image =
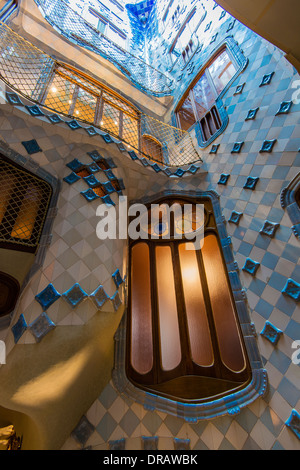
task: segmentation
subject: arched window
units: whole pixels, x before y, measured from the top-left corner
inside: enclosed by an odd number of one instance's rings
[[[150,223],[152,215],[150,206],[140,227],[150,235],[148,239],[129,240],[129,263],[126,368],[127,377],[135,386],[151,393],[181,402],[194,403],[211,400],[232,393],[245,387],[251,379],[251,371],[225,263],[212,205],[209,199],[194,199],[170,197],[157,202],[171,208],[176,203],[182,210],[166,219],[162,216],[156,224]],[[201,249],[192,249],[192,243],[187,235],[196,232],[200,223],[204,223],[204,243]],[[204,204],[204,221],[197,219],[196,204]],[[184,210],[185,203],[193,206],[190,215],[186,217]]]
[[[156,139],[152,136],[143,134],[142,139],[142,152],[154,160],[154,161],[163,163],[164,162],[162,144]]]

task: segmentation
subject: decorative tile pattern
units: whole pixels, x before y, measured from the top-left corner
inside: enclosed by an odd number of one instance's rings
[[[288,114],[290,112],[293,102],[291,101],[283,101],[280,105],[280,106],[277,112],[276,111],[276,116],[279,115],[284,114]]]
[[[218,182],[218,184],[222,185],[226,185],[230,176],[229,174],[221,174],[220,178]]]
[[[109,298],[108,294],[105,291],[103,286],[101,284],[91,295],[90,293],[90,297],[94,303],[95,303],[96,307],[100,309]]]
[[[18,106],[24,106],[18,95],[15,93],[6,92],[6,96],[7,100],[11,105]]]
[[[76,120],[72,120],[65,123],[71,128],[69,129],[76,130],[82,127]]]
[[[253,276],[255,276],[256,272],[260,265],[261,264],[249,258],[247,258],[244,265],[242,269],[247,272]]]
[[[231,153],[240,153],[242,148],[244,144],[244,142],[236,142],[233,147],[231,151]]]
[[[31,155],[40,152],[42,152],[42,150],[39,145],[35,139],[34,139],[27,141],[23,141],[22,144],[25,148],[28,154]]]
[[[274,146],[277,141],[276,139],[272,140],[268,140],[264,141],[260,150],[260,153],[264,153],[265,152],[269,153],[272,152]]]
[[[76,173],[73,172],[68,175],[68,176],[63,178],[64,181],[71,185],[72,184],[81,179]]]
[[[77,307],[78,305],[88,297],[87,293],[84,291],[78,283],[75,283],[71,288],[64,293],[62,294],[64,299],[67,301],[69,305],[73,308]]]
[[[294,409],[293,409],[290,416],[286,422],[286,426],[295,434],[298,439],[300,439],[300,416],[298,412]]]
[[[39,342],[51,331],[55,328],[55,325],[49,317],[44,311],[43,313],[36,318],[32,323],[30,323],[28,327],[31,332],[35,338],[37,342]]]
[[[14,338],[15,343],[17,343],[23,334],[27,329],[27,324],[25,318],[23,314],[21,314],[18,319],[16,323],[12,326],[12,330]]]
[[[216,154],[218,151],[220,145],[218,144],[213,144],[210,151],[210,154]]]
[[[274,237],[277,229],[279,228],[280,224],[271,222],[266,220],[261,230],[260,231],[261,234],[268,236],[272,238]]]
[[[246,84],[247,83],[242,83],[244,84],[241,84],[237,86],[235,91],[234,94],[234,95],[238,95],[242,93]]]
[[[116,291],[116,292],[111,298],[113,305],[115,311],[119,310],[118,309],[122,304],[118,291]]]
[[[158,438],[159,437],[155,436],[152,437],[142,436],[142,446],[143,450],[149,451],[154,450],[152,451],[158,450]]]
[[[94,201],[94,200],[99,198],[99,196],[91,189],[87,189],[89,190],[81,191],[81,193],[85,198],[88,202],[90,202]]]
[[[50,114],[52,115],[46,115],[46,116],[51,123],[54,124],[58,124],[64,121],[62,119],[59,115],[55,114]]]
[[[25,107],[32,116],[44,116],[44,114],[40,109],[39,107],[35,105],[33,106],[28,106],[26,105]]]
[[[80,420],[75,429],[72,431],[71,435],[81,446],[85,446],[86,443],[95,430],[95,428],[86,417],[87,416],[83,416]]]
[[[275,72],[270,73],[265,75],[264,76],[259,86],[261,87],[262,86],[269,85],[271,82]]]
[[[190,450],[190,440],[188,439],[184,439],[174,438],[174,449],[177,451]]]
[[[300,284],[299,284],[295,281],[292,279],[288,279],[284,288],[282,291],[282,293],[290,297],[294,300],[298,302],[300,299]]]
[[[109,441],[109,450],[116,451],[121,450],[125,450],[125,438],[121,438],[123,439],[113,440]]]
[[[258,107],[254,109],[250,109],[248,112],[247,116],[245,120],[247,121],[250,120],[254,120],[256,116],[259,109],[259,107]]]
[[[43,310],[47,310],[55,301],[61,297],[61,295],[54,287],[51,283],[44,289],[44,290],[34,297],[39,302],[43,309]]]
[[[277,328],[268,321],[267,321],[264,326],[263,330],[261,331],[261,335],[263,336],[274,345],[277,345],[279,339],[283,332],[279,329]]]
[[[74,172],[79,172],[77,171],[81,170],[84,166],[85,165],[76,158],[74,159],[66,165],[69,168]]]
[[[248,177],[243,187],[246,189],[254,190],[259,179],[259,177]]]
[[[123,280],[121,275],[119,271],[119,269],[117,269],[112,275],[112,277],[115,283],[117,288],[123,283]]]
[[[240,218],[241,218],[243,214],[241,212],[233,211],[232,211],[231,215],[228,221],[229,222],[233,223],[237,225],[239,224]]]

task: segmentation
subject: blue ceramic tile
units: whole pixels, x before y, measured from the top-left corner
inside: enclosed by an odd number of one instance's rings
[[[274,345],[276,345],[277,344],[279,339],[283,332],[279,329],[277,328],[268,321],[266,321],[266,322],[262,331],[261,330],[261,335],[263,336]]]
[[[242,269],[250,274],[254,276],[256,274],[257,270],[260,265],[261,264],[249,258],[247,258],[244,265]]]
[[[87,293],[84,291],[78,283],[75,283],[72,287],[63,294],[63,298],[65,299],[72,308],[74,308],[77,306],[88,297]]]
[[[117,179],[115,175],[114,174],[111,169],[106,169],[108,170],[104,170],[104,172],[106,176],[109,180],[113,180]]]
[[[100,183],[98,179],[92,174],[91,175],[84,177],[83,176],[83,180],[87,183],[89,187],[93,188],[100,185]]]
[[[31,323],[28,327],[35,338],[37,342],[39,342],[51,331],[55,328],[55,325],[44,311],[39,317]]]
[[[40,109],[39,107],[35,105],[31,106],[27,106],[27,104],[25,107],[32,116],[44,116],[44,114]]]
[[[240,212],[234,211],[233,210],[229,219],[228,222],[233,223],[237,225],[238,225],[243,214]]]
[[[271,83],[273,76],[275,72],[270,73],[265,75],[264,76],[259,86],[261,87],[262,86],[269,85]]]
[[[76,158],[70,162],[65,165],[73,171],[73,172],[77,172],[78,171],[84,167],[84,164],[81,162]]]
[[[101,135],[101,136],[106,143],[113,143],[113,141],[109,134],[103,134],[105,135]]]
[[[266,220],[261,230],[260,231],[262,234],[270,237],[273,238],[276,232],[276,231],[280,225],[281,224],[271,222]]]
[[[101,200],[108,206],[115,206],[115,204],[112,200],[109,195],[106,195],[102,197],[101,196]]]
[[[84,446],[89,438],[95,430],[95,428],[85,416],[83,416],[80,420],[75,429],[72,431],[71,435],[77,442],[83,446]]]
[[[63,180],[69,184],[72,184],[81,179],[76,173],[73,172],[68,175],[68,176],[63,178]]]
[[[125,438],[122,438],[118,440],[113,440],[109,441],[109,449],[115,451],[121,450],[125,450]]]
[[[87,152],[87,154],[96,162],[103,158],[99,153],[97,150],[93,150],[95,151]]]
[[[61,297],[61,295],[54,287],[51,283],[44,289],[44,290],[34,297],[39,302],[43,309],[43,310],[47,310],[55,301]]]
[[[53,124],[57,124],[63,122],[62,118],[60,118],[60,116],[56,114],[51,114],[53,115],[46,115],[46,116],[51,123]]]
[[[42,152],[42,150],[39,145],[35,139],[34,139],[27,141],[23,141],[22,144],[25,148],[28,154],[31,155],[40,152]]]
[[[199,167],[195,166],[196,165],[191,165],[188,169],[187,171],[192,174],[194,174],[198,171]]]
[[[6,92],[6,97],[8,102],[12,105],[20,106],[24,106],[18,95],[15,93]]]
[[[238,95],[242,93],[244,89],[245,85],[245,83],[238,85],[234,93],[234,95]]]
[[[259,177],[248,177],[243,187],[243,188],[248,189],[254,190],[259,179]]]
[[[256,116],[259,109],[260,108],[256,108],[254,109],[250,109],[248,112],[247,116],[245,120],[247,121],[250,120],[254,120]]]
[[[119,271],[119,269],[117,269],[112,275],[112,277],[115,283],[117,288],[122,284],[123,280]]]
[[[229,174],[221,174],[220,178],[218,182],[218,184],[222,185],[226,185],[230,176]]]
[[[174,438],[174,449],[177,451],[181,451],[190,450],[190,439],[184,439]]]
[[[90,293],[90,297],[95,304],[97,308],[101,308],[104,304],[109,298],[108,294],[105,291],[102,285],[100,285],[91,295]]]
[[[73,130],[76,130],[82,127],[80,125],[76,120],[72,120],[65,123],[69,126],[69,128]]]
[[[85,128],[86,132],[91,136],[93,136],[97,135],[97,133],[95,129],[91,126],[92,127]]]
[[[132,160],[136,160],[139,159],[139,158],[133,150],[131,151],[128,152],[128,153],[130,156]]]
[[[299,284],[295,281],[291,279],[288,279],[284,288],[282,291],[283,294],[287,295],[297,302],[300,300],[300,284]]]
[[[116,292],[111,298],[113,305],[115,311],[119,310],[118,309],[122,304],[118,291],[116,291]]]
[[[153,450],[153,451],[158,450],[158,437],[156,436],[149,436],[151,437],[146,436],[142,436],[143,450],[144,450],[148,451]]]
[[[272,152],[274,146],[277,141],[276,139],[272,140],[268,140],[264,141],[260,150],[260,153],[268,153]]]
[[[231,151],[231,153],[240,153],[242,148],[244,144],[244,142],[236,142],[233,147]]]
[[[140,160],[144,167],[146,167],[150,165],[148,161],[145,157],[141,158]]]
[[[92,174],[99,172],[100,170],[99,166],[95,163],[97,162],[94,162],[86,166],[86,169]]]
[[[220,144],[215,144],[213,145],[212,146],[210,152],[210,154],[216,154],[218,151]]]
[[[174,174],[175,176],[182,177],[185,173],[185,171],[180,168],[178,168]]]
[[[91,188],[85,191],[81,191],[81,193],[85,198],[88,202],[94,201],[94,200],[99,198],[99,197]]]
[[[293,409],[290,416],[286,422],[286,425],[296,436],[300,441],[300,416],[298,412],[294,409]]]
[[[23,314],[21,314],[19,318],[15,324],[13,325],[12,330],[14,338],[15,343],[17,343],[27,328],[27,324],[25,318]]]
[[[117,168],[117,165],[116,165],[111,157],[107,157],[106,159],[105,157],[105,161],[110,169],[115,168]]]
[[[102,183],[102,187],[103,187],[106,193],[110,194],[116,191],[114,187],[113,186],[110,181],[106,181],[108,182]]]
[[[291,102],[293,101],[285,101],[281,103],[279,108],[276,114],[276,116],[282,114],[288,114],[290,111],[293,103]]]

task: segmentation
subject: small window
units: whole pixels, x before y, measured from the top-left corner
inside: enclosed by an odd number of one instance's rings
[[[158,140],[151,136],[146,135],[142,135],[142,151],[143,153],[157,162],[163,163],[164,159],[163,158],[163,152],[162,145]]]
[[[251,376],[250,368],[227,272],[211,204],[208,200],[196,201],[204,204],[204,243],[201,250],[189,249],[192,242],[183,237],[179,240],[176,234],[191,233],[197,229],[199,224],[203,224],[203,219],[196,219],[195,200],[167,198],[159,202],[171,207],[175,203],[182,207],[184,203],[192,204],[193,209],[186,218],[183,210],[168,219],[163,217],[155,224],[149,223],[151,215],[141,224],[143,229],[156,237],[140,240],[129,240],[129,291],[128,304],[126,370],[128,379],[136,386],[144,390],[170,399],[195,403],[226,395],[246,386]]]
[[[184,99],[179,105],[176,112],[178,126],[183,130],[187,130],[197,122],[199,122],[202,138],[204,143],[209,141],[222,126],[222,120],[216,104],[216,100],[220,94],[237,72],[237,69],[230,57],[229,53],[226,48],[214,58],[201,73],[201,75],[193,82]]]

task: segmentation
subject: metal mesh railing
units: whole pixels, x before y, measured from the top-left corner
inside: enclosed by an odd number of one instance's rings
[[[52,192],[51,188],[49,184],[9,163],[0,155],[0,243],[6,243],[22,245],[32,248],[36,247],[40,238],[49,204]]]
[[[172,80],[164,74],[116,44],[90,24],[78,13],[62,0],[34,0],[39,7],[45,19],[61,33],[66,38],[104,57],[116,65],[120,71],[141,88],[149,93],[157,96],[171,93]]]
[[[129,102],[91,77],[70,66],[58,62],[52,58],[10,29],[7,25],[0,23],[0,78],[18,93],[49,110],[60,115],[73,118],[106,132],[123,142],[127,147],[152,160],[170,166],[180,166],[189,164],[200,160],[189,133],[168,125],[141,112]]]

